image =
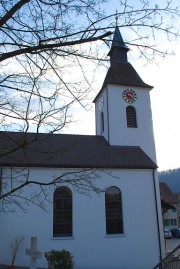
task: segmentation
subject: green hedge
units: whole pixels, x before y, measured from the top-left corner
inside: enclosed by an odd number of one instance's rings
[[[44,255],[48,263],[49,267],[53,267],[55,269],[71,269],[73,268],[72,261],[73,257],[70,252],[64,249],[62,250],[52,250],[44,253]]]

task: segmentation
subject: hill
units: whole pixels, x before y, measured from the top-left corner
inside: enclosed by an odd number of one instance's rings
[[[164,182],[168,184],[168,185],[174,193],[178,193],[179,192],[180,194],[180,168],[178,168],[176,169],[164,171],[158,173],[159,177],[159,181],[162,182]]]

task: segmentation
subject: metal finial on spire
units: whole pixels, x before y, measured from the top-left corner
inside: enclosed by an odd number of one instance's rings
[[[119,28],[117,24],[118,24],[118,19],[117,12],[116,10],[116,15],[115,20],[116,18],[116,24],[113,38],[111,48],[108,54],[110,57],[111,64],[113,64],[113,62],[127,62],[127,53],[129,49],[126,45],[121,35]]]
[[[116,14],[115,18],[116,22],[116,26],[118,26],[118,20],[119,18],[117,14],[117,10],[116,9]]]

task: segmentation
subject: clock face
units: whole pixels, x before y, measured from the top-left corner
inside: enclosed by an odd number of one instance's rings
[[[132,103],[136,101],[137,97],[137,95],[135,91],[131,89],[128,89],[124,90],[124,91],[122,95],[124,100],[128,103]]]
[[[99,110],[102,110],[103,109],[104,101],[103,97],[101,97],[98,104],[99,106]]]

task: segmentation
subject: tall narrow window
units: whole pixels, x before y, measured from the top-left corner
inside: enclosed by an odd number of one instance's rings
[[[116,187],[112,186],[107,189],[105,193],[105,198],[106,216],[106,233],[109,234],[122,234],[123,232],[123,227],[122,208],[122,202],[121,191]]]
[[[127,123],[127,127],[136,128],[137,128],[136,112],[135,108],[132,106],[128,106],[126,109],[126,115]]]
[[[72,193],[70,189],[66,187],[60,187],[55,190],[54,195],[53,222],[53,236],[55,237],[59,237],[72,236]]]
[[[105,132],[104,131],[104,114],[105,113],[101,112],[101,133]]]

